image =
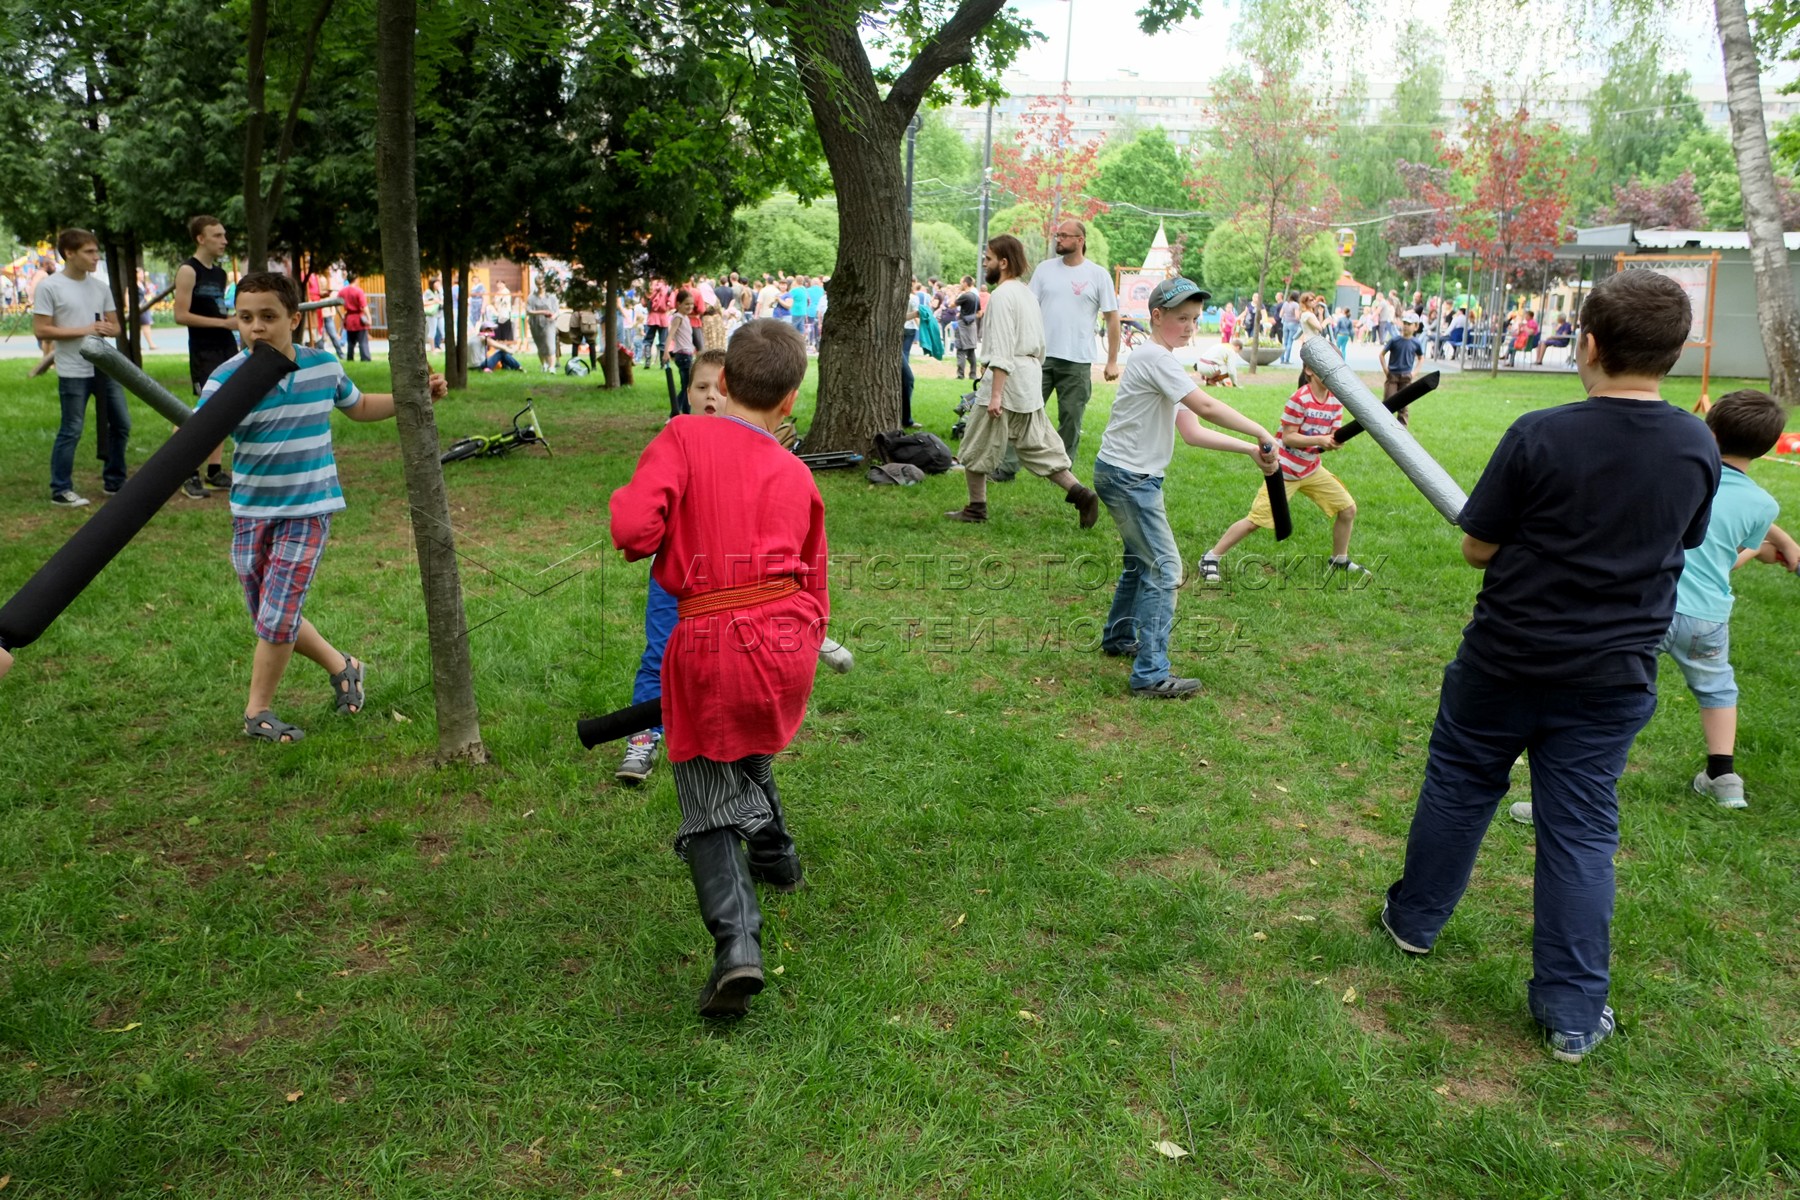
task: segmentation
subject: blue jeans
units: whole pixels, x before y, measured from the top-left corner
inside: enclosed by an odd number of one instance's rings
[[[357,330],[346,330],[345,334],[346,348],[344,355],[345,362],[355,360],[359,347],[361,352],[361,360],[365,362],[371,361],[369,330],[365,328]]]
[[[677,600],[652,578],[649,582],[645,615],[645,645],[634,681],[632,696],[633,706],[662,696],[661,672],[665,649],[677,622]],[[653,730],[661,733],[662,725],[658,724]]]
[[[1125,650],[1135,641],[1138,648],[1129,683],[1132,688],[1150,687],[1171,675],[1168,647],[1174,619],[1175,597],[1182,580],[1183,564],[1165,510],[1162,477],[1125,471],[1097,458],[1094,471],[1094,487],[1113,518],[1124,546],[1124,567],[1103,632],[1102,649]]]
[[[1617,783],[1636,735],[1654,715],[1657,694],[1650,686],[1529,685],[1497,678],[1455,660],[1446,669],[1424,777],[1409,835],[1403,875],[1387,892],[1390,925],[1403,940],[1429,949],[1466,889],[1481,840],[1509,784],[1511,767],[1528,749],[1537,847],[1534,886],[1533,976],[1528,987],[1532,1016],[1549,1029],[1581,1033],[1596,1031],[1607,999],[1618,826]]]
[[[50,486],[52,494],[73,490],[73,470],[78,444],[84,429],[87,402],[90,395],[94,397],[100,427],[98,452],[103,464],[102,479],[106,487],[116,489],[126,480],[125,453],[131,426],[123,392],[119,383],[97,372],[89,378],[58,376],[58,392],[61,410],[61,422],[53,443]]]
[[[1291,322],[1284,322],[1282,331],[1283,349],[1279,361],[1284,364],[1291,363],[1293,347],[1301,330],[1298,320]]]

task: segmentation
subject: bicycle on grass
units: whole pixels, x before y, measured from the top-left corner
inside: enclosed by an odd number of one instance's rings
[[[526,406],[513,416],[511,429],[497,435],[465,437],[452,443],[441,455],[440,462],[444,463],[481,457],[501,457],[522,446],[539,445],[551,454],[550,445],[543,436],[533,403],[528,400]],[[521,426],[520,419],[528,414],[530,419]]]

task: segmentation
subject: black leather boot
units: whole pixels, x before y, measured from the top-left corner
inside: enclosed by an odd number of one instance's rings
[[[786,827],[778,796],[772,787],[769,796],[775,819],[747,841],[749,870],[751,878],[784,893],[794,892],[800,887],[803,873],[797,849]]]
[[[736,830],[712,830],[689,839],[686,848],[700,911],[707,928],[715,940],[715,958],[711,974],[698,999],[698,1012],[704,1017],[727,1018],[745,1015],[750,998],[765,987],[760,950],[761,912]]]

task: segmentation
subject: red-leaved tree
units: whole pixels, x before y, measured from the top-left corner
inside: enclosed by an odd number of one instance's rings
[[[1502,279],[1525,264],[1548,261],[1562,236],[1569,199],[1567,183],[1568,154],[1555,124],[1533,122],[1522,104],[1509,114],[1501,111],[1491,88],[1484,88],[1480,98],[1465,103],[1466,121],[1455,141],[1439,136],[1440,159],[1457,175],[1458,195],[1434,182],[1426,184],[1425,199],[1440,211],[1456,213],[1450,234],[1482,264],[1497,271]],[[1499,356],[1495,354],[1492,373],[1497,375]]]
[[[1317,96],[1282,62],[1257,54],[1248,66],[1225,71],[1213,84],[1213,152],[1204,157],[1190,186],[1210,205],[1227,209],[1262,247],[1256,296],[1263,302],[1273,270],[1277,279],[1290,279],[1300,266],[1302,250],[1328,226],[1338,207],[1338,196],[1326,169],[1328,139],[1335,129],[1331,99]],[[1260,316],[1254,323],[1248,360],[1254,373],[1264,324]]]
[[[1020,202],[1043,213],[1046,246],[1055,222],[1070,217],[1086,221],[1106,211],[1106,204],[1087,195],[1085,190],[1096,174],[1100,143],[1079,141],[1074,135],[1074,125],[1067,115],[1069,95],[1066,83],[1060,95],[1036,97],[1021,116],[1017,139],[993,146],[993,177],[997,186]]]
[[[1697,189],[1693,171],[1686,171],[1667,183],[1655,184],[1636,179],[1625,185],[1614,184],[1612,204],[1596,210],[1595,219],[1598,224],[1629,223],[1644,229],[1702,229],[1708,227],[1703,204]]]

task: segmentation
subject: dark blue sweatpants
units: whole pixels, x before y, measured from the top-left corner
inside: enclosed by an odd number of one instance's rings
[[[1549,1029],[1589,1033],[1598,1027],[1607,996],[1618,827],[1617,785],[1634,738],[1654,714],[1657,696],[1652,686],[1527,685],[1496,678],[1458,661],[1447,666],[1424,778],[1409,835],[1403,876],[1388,891],[1389,923],[1403,940],[1429,949],[1465,891],[1481,841],[1508,786],[1510,771],[1520,754],[1528,749],[1536,840],[1533,963],[1528,999],[1533,1016]]]

